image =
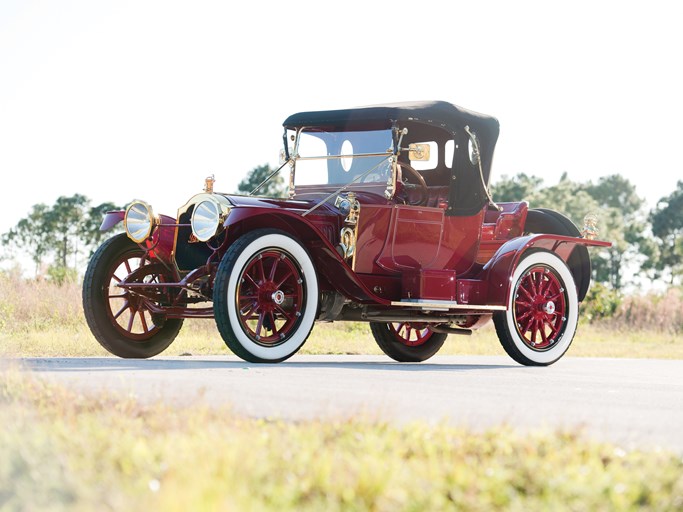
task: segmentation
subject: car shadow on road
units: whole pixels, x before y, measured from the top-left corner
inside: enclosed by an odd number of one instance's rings
[[[333,368],[337,369],[408,372],[492,370],[524,367],[515,364],[447,363],[402,363],[390,361],[293,361],[274,364],[259,364],[242,361],[206,359],[127,359],[105,358],[25,358],[16,360],[21,367],[36,372],[95,372],[118,371],[139,371],[216,369],[237,370],[270,370],[299,368],[303,370],[317,368]]]

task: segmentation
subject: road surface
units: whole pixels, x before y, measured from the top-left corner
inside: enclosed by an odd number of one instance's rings
[[[417,420],[432,422],[445,421],[477,430],[504,424],[526,431],[549,428],[580,428],[586,436],[615,443],[625,448],[662,448],[683,453],[683,361],[666,360],[565,358],[549,368],[520,367],[505,356],[437,356],[424,363],[416,364],[395,363],[382,356],[296,356],[286,362],[274,365],[257,365],[244,362],[234,357],[195,356],[191,357],[160,357],[150,360],[127,360],[112,358],[31,358],[18,360],[23,367],[46,379],[85,391],[106,390],[135,396],[143,402],[162,400],[182,406],[198,403],[214,406],[230,406],[235,412],[249,416],[296,420],[320,418],[329,419],[356,417],[393,421],[398,424]]]

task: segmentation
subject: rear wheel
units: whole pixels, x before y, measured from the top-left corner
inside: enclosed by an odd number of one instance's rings
[[[214,286],[214,310],[217,327],[228,347],[238,356],[250,362],[262,363],[273,363],[283,361],[297,352],[306,340],[314,324],[318,305],[318,287],[315,269],[306,249],[296,240],[284,232],[272,229],[260,229],[249,233],[238,239],[225,254],[218,269]]]
[[[511,279],[512,285],[507,311],[494,313],[493,319],[500,342],[505,350],[514,360],[523,365],[542,366],[549,365],[561,358],[568,349],[576,331],[578,316],[578,304],[576,287],[571,273],[563,261],[552,253],[545,251],[536,251],[522,258]]]
[[[162,272],[159,265],[152,265],[144,258],[145,252],[124,234],[119,234],[104,242],[91,258],[84,278],[82,296],[86,320],[94,336],[101,345],[112,354],[125,358],[147,358],[159,354],[171,344],[182,327],[183,319],[162,319],[152,315],[148,307],[148,299],[116,286],[136,270],[141,282],[150,283],[169,281],[169,277]],[[149,272],[144,271],[148,265]]]
[[[399,362],[421,362],[435,355],[442,346],[448,336],[444,333],[437,333],[431,330],[427,323],[413,323],[409,322],[391,323],[380,323],[372,322],[370,325],[371,331],[378,345],[386,355]]]

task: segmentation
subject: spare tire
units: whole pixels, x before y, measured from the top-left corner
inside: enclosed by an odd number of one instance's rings
[[[581,237],[580,229],[566,216],[556,211],[542,208],[528,210],[524,231],[527,233],[542,234],[542,233],[576,237]],[[590,257],[586,246],[580,245],[576,245],[569,258],[567,264],[574,278],[576,284],[578,300],[580,302],[584,299],[590,286],[591,272],[591,266]]]

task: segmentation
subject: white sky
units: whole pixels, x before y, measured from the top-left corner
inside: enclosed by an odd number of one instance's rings
[[[38,202],[52,204],[59,195],[85,194],[95,203],[109,200],[124,204],[136,197],[150,202],[158,213],[172,213],[203,186],[205,175],[216,174],[216,190],[231,192],[249,169],[265,163],[275,164],[281,144],[282,122],[290,113],[398,101],[442,99],[498,118],[502,129],[493,165],[493,178],[523,172],[542,176],[548,185],[557,182],[563,171],[579,182],[619,172],[632,181],[651,206],[683,179],[683,158],[680,148],[683,96],[681,4],[675,1],[620,2],[436,1],[302,1],[272,2],[74,1],[0,0],[0,233],[8,230]]]

